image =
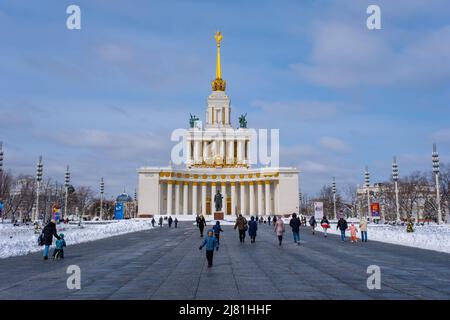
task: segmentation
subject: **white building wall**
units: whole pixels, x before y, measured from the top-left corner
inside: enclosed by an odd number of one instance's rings
[[[299,207],[299,178],[298,173],[280,173],[279,179],[278,201],[278,214],[283,215],[291,214],[295,212],[298,213]]]
[[[139,180],[138,195],[139,193],[138,201],[139,215],[156,215],[160,213],[159,206],[159,200],[160,196],[159,189],[159,173],[155,171],[156,172],[143,173],[139,173]]]

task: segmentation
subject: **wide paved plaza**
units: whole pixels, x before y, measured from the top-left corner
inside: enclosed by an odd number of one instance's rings
[[[237,232],[225,225],[219,252],[215,252],[213,269],[207,268],[204,250],[198,250],[201,241],[197,228],[190,223],[180,223],[178,229],[163,228],[128,234],[72,246],[68,244],[65,259],[60,261],[43,261],[40,253],[0,260],[0,299],[450,299],[450,254],[375,242],[353,244],[349,242],[342,243],[337,236],[330,235],[326,240],[320,232],[313,236],[308,229],[301,229],[301,246],[294,245],[289,229],[286,233],[283,245],[279,247],[272,228],[264,224],[260,225],[256,244],[251,244],[247,237],[245,245],[239,242]],[[368,290],[367,285],[367,268],[370,264],[381,267],[381,290]],[[81,290],[68,290],[66,283],[69,276],[66,272],[68,265],[78,265],[81,270]]]

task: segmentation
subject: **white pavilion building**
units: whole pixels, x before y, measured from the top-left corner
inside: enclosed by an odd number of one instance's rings
[[[299,171],[295,168],[286,168],[267,166],[254,167],[250,160],[250,148],[253,137],[250,130],[243,125],[236,129],[231,126],[231,111],[230,100],[225,92],[226,82],[221,78],[220,45],[222,36],[219,31],[215,37],[217,45],[216,79],[212,81],[212,92],[207,100],[206,119],[204,126],[198,121],[194,122],[191,118],[191,127],[186,131],[184,152],[185,158],[184,167],[180,169],[172,167],[143,167],[139,168],[138,209],[138,217],[148,217],[159,215],[175,216],[185,220],[201,215],[212,218],[215,211],[214,196],[219,189],[223,197],[223,208],[224,218],[232,220],[239,214],[250,216],[286,215],[299,211]]]

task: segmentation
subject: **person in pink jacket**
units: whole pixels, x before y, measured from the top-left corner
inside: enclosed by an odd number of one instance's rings
[[[357,242],[357,233],[358,231],[356,227],[353,222],[352,222],[349,229],[350,230],[351,242]]]
[[[274,233],[275,231],[278,237],[279,242],[279,246],[281,246],[282,242],[283,234],[285,231],[284,223],[281,217],[279,217],[276,221],[275,226]]]

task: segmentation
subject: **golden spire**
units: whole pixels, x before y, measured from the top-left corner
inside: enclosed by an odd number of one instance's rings
[[[226,83],[221,77],[221,71],[220,50],[220,43],[223,37],[220,31],[217,31],[214,37],[216,41],[217,47],[216,69],[216,79],[212,81],[212,90],[215,91],[225,91]]]

